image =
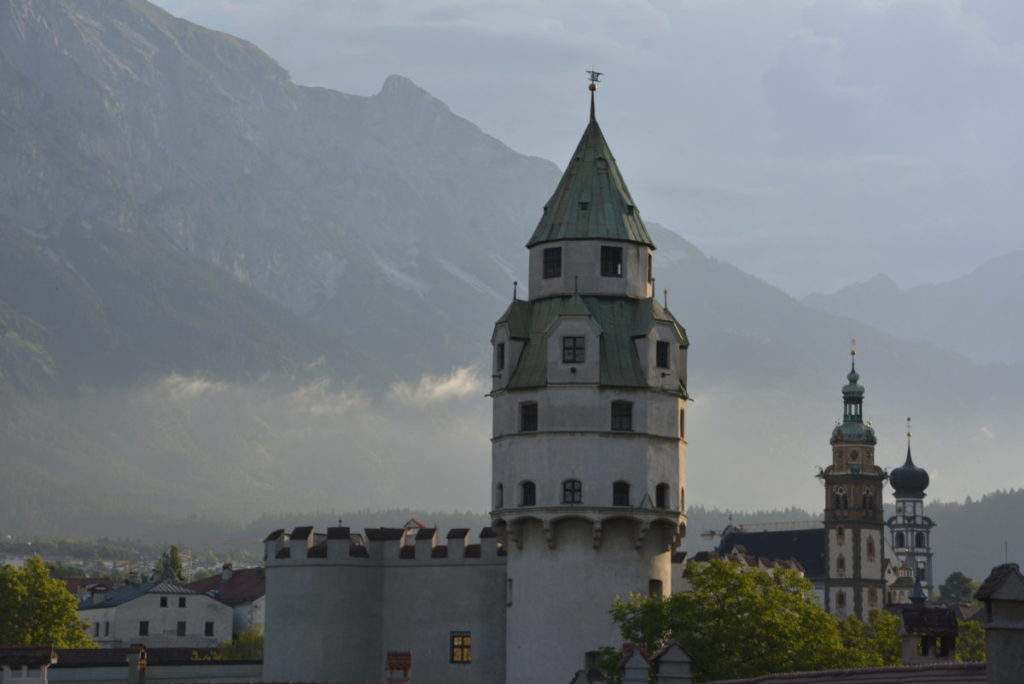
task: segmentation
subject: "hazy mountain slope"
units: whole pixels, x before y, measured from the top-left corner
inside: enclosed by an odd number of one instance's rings
[[[249,43],[178,20],[142,1],[86,2],[0,2],[0,219],[0,400],[0,460],[12,477],[0,479],[0,518],[10,526],[58,532],[67,525],[103,525],[110,534],[131,534],[135,520],[193,514],[240,519],[309,508],[487,508],[490,407],[486,400],[488,336],[528,263],[524,244],[559,176],[553,163],[516,154],[404,78],[390,77],[376,97],[358,97],[292,84],[279,66]],[[918,426],[915,450],[943,498],[982,492],[1022,476],[1013,435],[1020,406],[1021,367],[985,368],[937,347],[904,342],[855,321],[812,310],[768,284],[705,256],[675,233],[652,224],[657,285],[691,336],[689,484],[694,502],[773,508],[819,501],[816,468],[830,459],[828,436],[840,410],[849,338],[857,337],[868,411],[880,433],[879,462],[893,467],[902,461],[903,418],[912,414]],[[448,375],[454,367],[475,365],[477,370]],[[40,495],[24,497],[25,482]],[[643,189],[632,188],[643,210]]]
[[[905,339],[930,342],[954,350],[979,362],[1008,362],[1024,360],[1024,318],[1016,313],[1024,309],[1024,251],[1017,251],[988,261],[967,275],[942,283],[919,286],[904,290],[885,275],[878,275],[868,281],[851,285],[829,295],[811,294],[803,301],[816,308],[855,318]]]

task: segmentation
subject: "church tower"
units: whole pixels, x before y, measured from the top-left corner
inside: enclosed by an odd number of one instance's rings
[[[887,521],[891,544],[899,560],[914,571],[914,576],[926,595],[930,596],[933,588],[932,563],[932,554],[930,546],[930,532],[935,523],[924,515],[923,499],[930,480],[927,472],[914,464],[911,454],[909,421],[908,417],[907,454],[903,465],[891,471],[889,480],[894,489],[896,515]]]
[[[858,382],[860,377],[855,368],[855,352],[851,350],[851,372],[847,375],[848,383],[842,389],[844,407],[842,420],[834,429],[831,437],[832,463],[820,474],[825,486],[825,546],[826,560],[825,607],[829,612],[841,616],[853,614],[864,620],[873,608],[883,609],[885,598],[882,492],[886,475],[884,470],[875,464],[876,437],[873,428],[863,422],[863,403],[864,389]]]
[[[493,336],[492,520],[507,549],[506,682],[548,684],[551,673],[571,673],[583,667],[585,654],[621,640],[608,612],[615,599],[633,593],[668,594],[671,590],[671,554],[685,530],[685,432],[687,337],[684,329],[653,295],[652,258],[654,246],[596,120],[593,99],[598,74],[592,73],[590,121],[529,242],[529,300],[514,300],[495,325]]]

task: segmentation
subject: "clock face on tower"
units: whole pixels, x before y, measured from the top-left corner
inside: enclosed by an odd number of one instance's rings
[[[850,460],[855,461],[859,460],[859,452],[858,452],[854,450],[850,452],[849,456]]]

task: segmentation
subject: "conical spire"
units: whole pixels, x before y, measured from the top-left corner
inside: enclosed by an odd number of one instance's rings
[[[590,120],[557,188],[545,206],[544,213],[528,243],[527,248],[544,242],[581,239],[627,241],[654,247],[596,119],[594,105],[594,94],[597,72],[590,72],[592,77]]]

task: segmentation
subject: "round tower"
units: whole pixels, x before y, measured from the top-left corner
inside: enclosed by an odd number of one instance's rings
[[[859,383],[860,377],[855,368],[855,352],[851,350],[851,368],[842,391],[844,407],[842,421],[837,424],[832,433],[832,463],[820,474],[825,486],[825,538],[826,568],[825,607],[831,613],[842,616],[853,614],[864,620],[872,609],[884,608],[885,596],[882,494],[886,473],[874,460],[876,437],[873,428],[863,420],[864,389]]]
[[[896,514],[887,521],[892,546],[898,559],[914,571],[915,578],[926,594],[930,596],[933,588],[932,565],[932,554],[930,546],[930,532],[935,523],[924,515],[924,499],[930,480],[927,472],[914,464],[911,454],[911,441],[910,421],[908,417],[907,444],[907,455],[903,465],[891,471],[889,480],[894,489],[895,507]]]
[[[584,667],[586,654],[621,641],[608,612],[615,599],[633,593],[668,594],[671,590],[671,553],[685,530],[685,472],[686,332],[654,295],[651,268],[654,247],[594,116],[592,82],[590,121],[529,242],[529,301],[515,300],[496,324],[493,336],[492,518],[507,548],[506,681],[545,684]]]

